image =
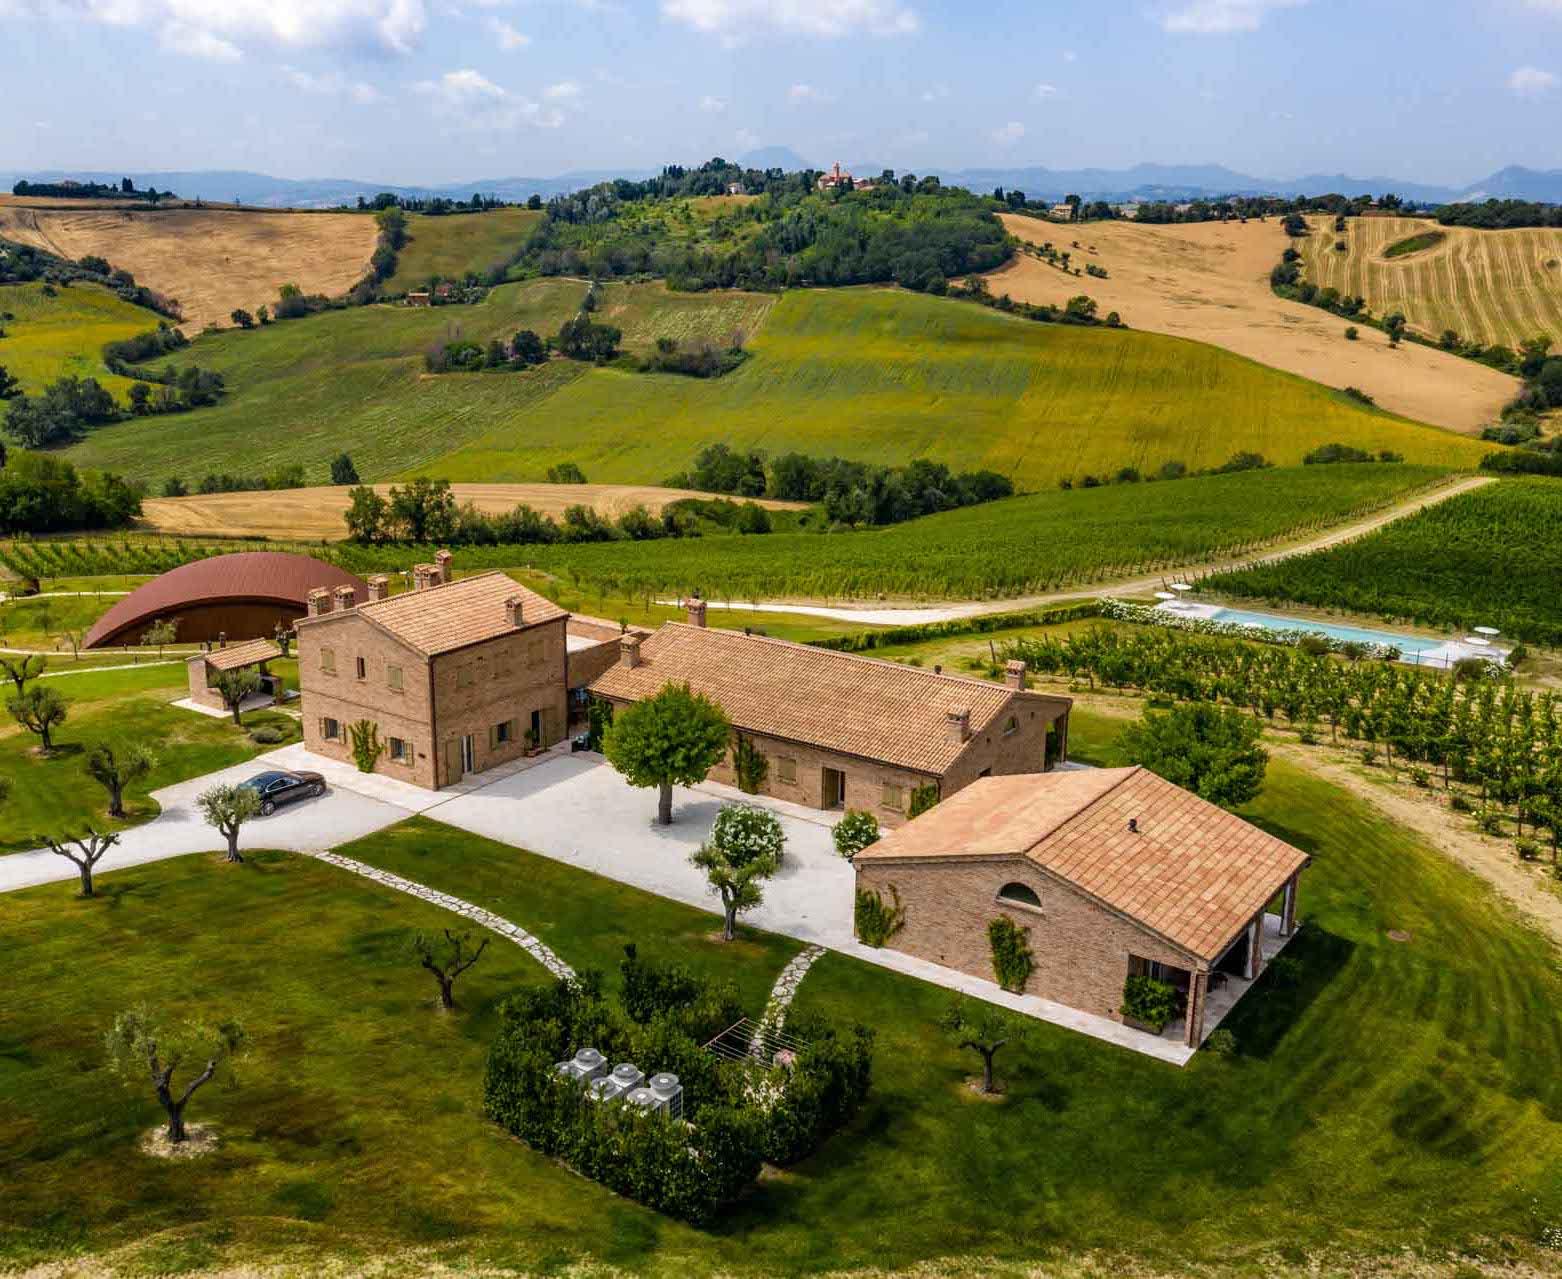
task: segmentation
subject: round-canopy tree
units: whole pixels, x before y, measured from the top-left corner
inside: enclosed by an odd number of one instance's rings
[[[1180,705],[1163,714],[1148,714],[1124,731],[1119,742],[1130,760],[1213,803],[1232,809],[1256,797],[1261,789],[1269,755],[1259,744],[1262,729],[1259,721],[1235,709],[1200,702]]]
[[[666,826],[672,822],[672,785],[692,785],[702,781],[727,750],[732,730],[722,706],[704,695],[693,693],[688,685],[667,684],[660,692],[617,713],[603,739],[603,750],[610,763],[632,786],[659,788],[658,823]]]

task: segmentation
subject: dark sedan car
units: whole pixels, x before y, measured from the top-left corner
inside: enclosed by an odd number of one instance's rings
[[[325,781],[323,775],[309,771],[272,770],[238,783],[240,788],[254,790],[260,798],[260,815],[269,816],[278,807],[301,799],[317,797],[325,792]]]

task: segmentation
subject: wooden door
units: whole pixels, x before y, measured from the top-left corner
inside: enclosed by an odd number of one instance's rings
[[[451,738],[445,743],[443,776],[441,784],[448,786],[458,782],[463,778],[461,744],[459,738]]]
[[[845,793],[845,779],[842,771],[824,767],[822,777],[822,807],[826,809],[836,809],[843,806]]]

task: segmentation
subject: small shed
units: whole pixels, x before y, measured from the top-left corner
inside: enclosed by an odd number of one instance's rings
[[[258,639],[230,646],[223,645],[187,659],[189,699],[197,705],[221,712],[227,710],[216,684],[219,677],[226,673],[252,667],[256,668],[261,679],[260,694],[275,702],[281,699],[283,691],[281,678],[268,672],[266,663],[284,656],[280,647],[274,640]]]
[[[417,307],[427,307],[431,305],[431,294],[427,291],[411,291],[406,296],[407,305]]]

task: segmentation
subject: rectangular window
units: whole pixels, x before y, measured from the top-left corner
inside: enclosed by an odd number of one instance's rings
[[[795,784],[797,780],[797,768],[795,758],[787,757],[778,757],[777,760],[779,780],[784,783]]]
[[[895,811],[901,811],[904,807],[904,794],[902,786],[886,783],[882,786],[881,806]]]
[[[320,664],[322,672],[334,674],[336,670],[334,649],[322,647],[320,651]]]
[[[495,742],[500,745],[513,742],[514,738],[515,720],[509,720],[496,725],[494,730]]]
[[[401,666],[387,665],[386,670],[386,677],[388,688],[397,691],[403,691],[403,672]]]
[[[322,738],[329,741],[336,741],[341,739],[341,726],[338,720],[326,716],[320,720],[320,729]]]
[[[1017,731],[1019,726],[1017,717],[1011,715],[1006,722],[1003,731],[1005,736],[1011,735]]]
[[[356,665],[356,678],[362,680],[366,678],[366,661],[364,657],[359,656],[355,659]]]
[[[389,738],[388,743],[389,756],[392,761],[401,764],[412,764],[412,752],[410,742],[393,736]]]

